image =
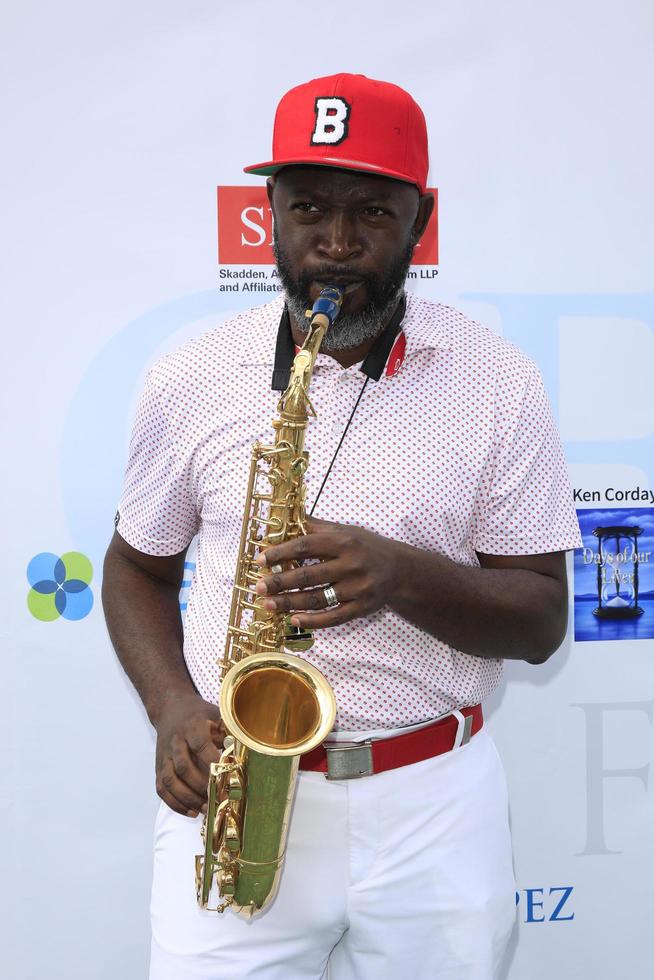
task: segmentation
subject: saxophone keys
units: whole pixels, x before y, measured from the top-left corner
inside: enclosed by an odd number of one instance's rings
[[[236,881],[235,876],[231,870],[225,870],[220,873],[218,881],[220,896],[232,897],[234,896],[236,887]]]
[[[302,652],[311,648],[314,642],[314,636],[312,632],[301,627],[294,626],[290,621],[291,617],[286,615],[284,622],[284,646],[293,652]]]
[[[244,790],[243,781],[239,772],[232,772],[229,777],[228,781],[227,792],[228,798],[231,800],[238,800],[242,799]]]
[[[195,855],[195,881],[197,901],[201,904],[202,902],[203,874],[203,861],[201,855]]]
[[[237,853],[240,849],[241,845],[240,834],[236,820],[232,814],[227,815],[224,837],[224,844],[228,851],[233,854]]]

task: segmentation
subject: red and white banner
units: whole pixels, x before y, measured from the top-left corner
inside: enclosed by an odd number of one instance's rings
[[[272,212],[267,198],[265,186],[218,186],[217,194],[218,260],[220,264],[253,265],[274,265],[272,249]],[[438,192],[436,188],[428,188],[435,196],[436,204],[426,231],[414,254],[413,264],[438,266]]]

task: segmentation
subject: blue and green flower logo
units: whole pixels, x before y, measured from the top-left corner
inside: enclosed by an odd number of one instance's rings
[[[73,621],[82,619],[89,614],[93,606],[93,595],[90,585],[93,573],[91,562],[85,555],[77,552],[69,552],[60,556],[50,553],[38,553],[29,563],[27,569],[27,577],[31,587],[27,597],[27,604],[30,612],[36,619],[48,622],[60,617]]]

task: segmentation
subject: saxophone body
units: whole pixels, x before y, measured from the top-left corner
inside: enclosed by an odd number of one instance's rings
[[[211,765],[206,816],[202,827],[204,854],[196,857],[196,884],[198,904],[207,909],[214,878],[222,903],[216,908],[220,913],[229,907],[249,918],[268,906],[276,894],[282,870],[290,814],[300,756],[321,743],[333,727],[336,711],[334,694],[321,672],[296,655],[311,647],[313,634],[292,626],[287,615],[266,610],[255,588],[264,571],[255,561],[267,548],[306,533],[305,482],[308,454],[304,448],[304,434],[310,415],[316,416],[307,394],[317,354],[325,333],[339,312],[343,292],[334,286],[323,289],[313,309],[306,341],[295,357],[288,386],[279,402],[272,445],[254,444],[222,670],[220,711],[227,733],[220,761]]]

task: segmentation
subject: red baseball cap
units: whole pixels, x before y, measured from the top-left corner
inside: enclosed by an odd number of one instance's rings
[[[425,118],[419,106],[405,90],[391,83],[370,79],[365,76],[343,73],[313,80],[292,89],[282,97],[276,112],[273,136],[272,160],[245,167],[244,172],[268,176],[289,165],[319,165],[383,175],[417,185],[421,194],[425,192],[428,170],[428,145]]]

